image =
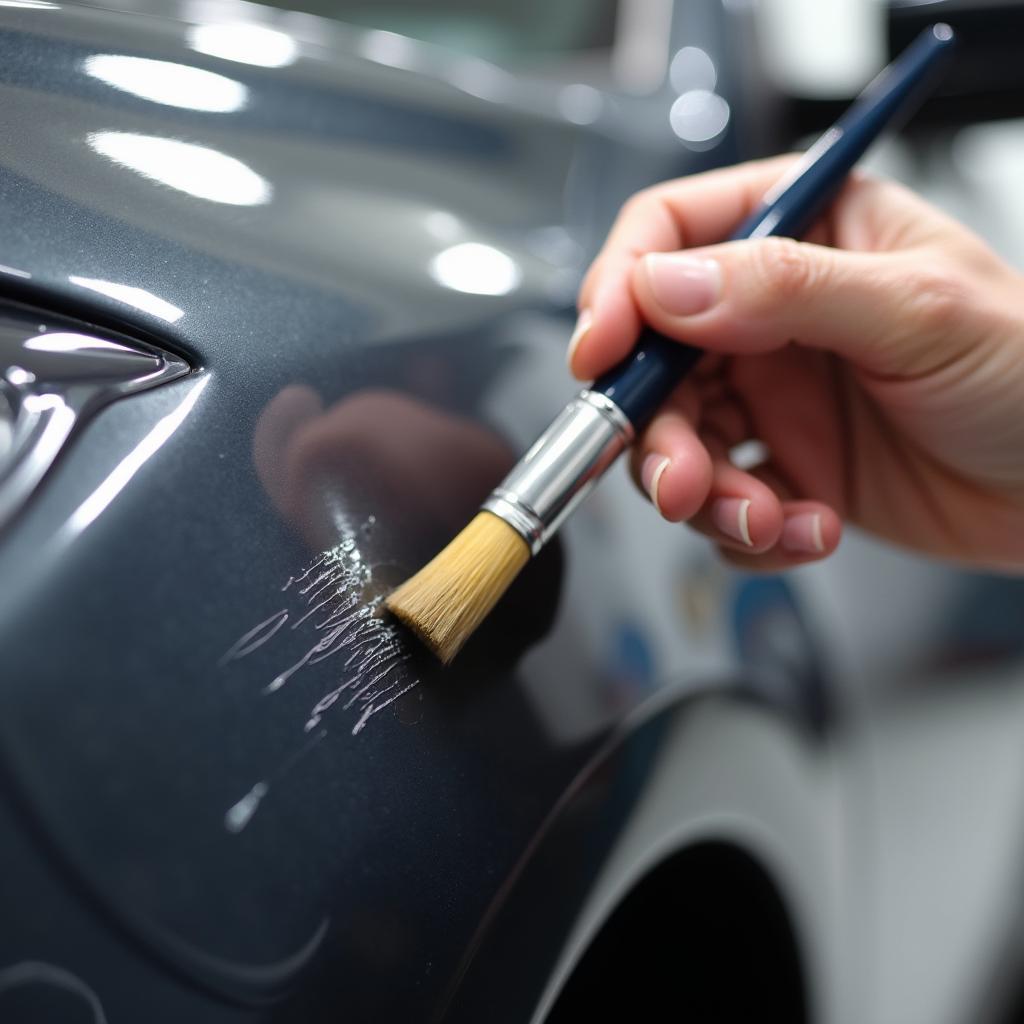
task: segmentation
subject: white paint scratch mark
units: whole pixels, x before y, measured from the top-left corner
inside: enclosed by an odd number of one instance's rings
[[[281,591],[285,592],[295,583],[302,582],[312,571],[320,566],[329,557],[330,551],[323,553],[320,558],[315,561],[305,570],[303,574],[298,577],[289,577],[288,581],[282,586]]]
[[[233,660],[244,657],[271,639],[276,632],[289,618],[287,609],[282,609],[243,635],[225,654],[218,664],[223,665]]]
[[[227,811],[224,818],[225,828],[230,832],[235,834],[239,833],[246,827],[258,808],[260,803],[269,791],[269,784],[263,781],[254,785],[251,790]]]
[[[372,716],[391,704],[412,690],[418,684],[418,680],[410,684],[388,699],[380,703],[374,703],[368,706],[352,730],[352,734],[356,735],[361,731]]]
[[[297,672],[307,663],[315,651],[315,647],[303,656],[299,661],[277,676],[264,688],[263,693],[268,695],[277,691]]]
[[[372,516],[360,527],[350,530],[338,545],[318,557],[298,575],[289,577],[281,589],[291,603],[241,636],[221,660],[222,665],[244,658],[279,635],[305,637],[310,644],[302,655],[261,690],[264,695],[278,692],[291,678],[336,655],[343,655],[332,688],[321,693],[303,719],[302,732],[308,736],[330,715],[354,708],[360,714],[351,731],[354,736],[360,733],[372,717],[420,684],[418,679],[410,680],[401,667],[411,661],[396,627],[381,615],[383,597],[374,579],[374,566],[363,557],[356,539],[370,534],[375,521]],[[258,783],[225,813],[224,824],[229,832],[238,833],[246,827],[269,790],[274,775]],[[327,733],[325,728],[285,764],[302,757],[311,744]]]

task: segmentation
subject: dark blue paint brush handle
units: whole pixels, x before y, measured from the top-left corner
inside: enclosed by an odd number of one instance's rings
[[[837,122],[810,148],[794,169],[767,194],[761,206],[731,235],[731,240],[757,238],[771,235],[797,237],[806,231],[837,192],[851,168],[882,131],[901,116],[909,116],[930,89],[954,44],[954,32],[946,24],[936,24],[923,31],[901,56],[878,75]],[[638,431],[643,427],[704,353],[700,349],[672,340],[645,326],[630,357],[595,381],[591,389],[612,399]]]

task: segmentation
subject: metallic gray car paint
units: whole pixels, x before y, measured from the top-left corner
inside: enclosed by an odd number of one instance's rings
[[[105,407],[71,443],[0,543],[0,740],[4,798],[0,803],[0,1002],[16,994],[100,1002],[107,1021],[523,1019],[544,1009],[585,942],[625,888],[663,853],[702,835],[730,839],[769,866],[805,940],[814,1008],[836,1016],[850,988],[842,966],[865,934],[842,862],[850,828],[865,825],[857,765],[839,772],[829,739],[836,716],[816,650],[872,631],[810,573],[810,628],[783,581],[750,581],[716,566],[702,542],[652,519],[622,473],[606,481],[552,549],[542,554],[452,671],[442,672],[392,627],[358,614],[457,529],[573,390],[562,361],[576,282],[620,201],[639,186],[699,164],[640,125],[666,115],[660,100],[614,106],[589,128],[569,123],[546,94],[510,86],[482,98],[437,74],[382,67],[357,56],[359,36],[332,27],[288,68],[257,68],[191,51],[187,7],[180,20],[43,4],[0,8],[0,296],[186,356],[194,373]],[[161,61],[221,77],[175,79],[161,102],[113,85],[139,66],[101,60],[109,56]],[[933,625],[875,648],[880,679],[934,651]],[[730,136],[704,163],[738,156]]]
[[[6,773],[52,854],[132,944],[202,992],[250,1003],[289,990],[327,1016],[334,993],[348,1008],[408,1019],[444,1005],[478,931],[542,824],[615,722],[665,679],[705,687],[731,660],[712,637],[694,643],[628,546],[624,525],[640,504],[620,478],[573,528],[563,553],[550,552],[456,671],[442,675],[420,652],[394,672],[411,691],[354,734],[364,708],[332,704],[312,732],[305,728],[327,696],[354,677],[345,635],[322,661],[297,667],[323,638],[303,596],[281,590],[328,549],[347,543],[383,582],[409,572],[468,515],[539,426],[572,393],[562,355],[575,279],[620,198],[677,160],[662,150],[641,163],[624,143],[540,113],[478,100],[445,83],[370,65],[342,53],[306,55],[285,72],[199,57],[185,46],[185,25],[80,8],[1,9],[3,147],[0,224],[8,296],[126,331],[187,355],[196,373],[103,410],[66,452],[2,545],[2,623],[5,679],[0,717]],[[239,84],[245,105],[235,112],[196,110],[142,98],[94,77],[96,55],[124,55],[202,68]],[[130,1016],[130,989],[67,957],[59,961]],[[224,660],[240,637],[287,608],[288,625],[243,660]],[[474,279],[481,253],[516,280],[503,296],[500,281]],[[429,494],[414,469],[430,465],[456,482]],[[188,987],[158,1000],[178,1020]],[[51,930],[41,926],[23,944],[45,947]],[[212,174],[227,189],[209,198]],[[101,514],[74,519],[88,502]]]

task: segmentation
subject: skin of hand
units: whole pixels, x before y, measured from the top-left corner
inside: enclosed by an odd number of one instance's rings
[[[668,182],[636,194],[624,207],[579,292],[580,317],[568,351],[570,370],[583,380],[598,376],[629,354],[642,322],[709,352],[638,439],[632,457],[632,474],[666,520],[685,521],[715,541],[727,559],[749,569],[779,569],[823,558],[836,549],[844,521],[911,549],[986,567],[1019,571],[1024,565],[1024,279],[968,230],[901,186],[855,173],[805,242],[779,238],[711,244],[733,232],[796,158],[782,157]],[[729,449],[750,438],[763,442],[769,456],[746,472],[730,462]]]

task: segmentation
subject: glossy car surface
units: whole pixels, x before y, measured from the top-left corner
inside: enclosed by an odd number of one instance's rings
[[[577,281],[621,201],[643,184],[745,155],[731,126],[711,149],[689,151],[664,129],[671,95],[636,99],[561,89],[415,44],[382,62],[381,35],[231,4],[134,13],[24,1],[0,6],[0,304],[29,322],[70,324],[98,339],[125,338],[188,363],[189,373],[98,408],[70,439],[0,541],[0,1019],[141,1021],[543,1020],[575,963],[642,877],[707,880],[655,927],[648,907],[631,935],[685,937],[706,984],[729,961],[742,977],[735,1014],[769,996],[816,1019],[938,1019],[930,1001],[914,1003],[874,959],[899,932],[878,930],[878,901],[899,905],[879,837],[874,721],[900,683],[978,657],[963,605],[1010,583],[964,578],[852,539],[835,566],[791,580],[743,578],[717,565],[702,541],[654,520],[622,471],[606,482],[448,671],[376,612],[380,596],[458,530],[510,463],[572,392],[563,357]],[[676,17],[672,45],[721,46],[728,13],[703,3]],[[1021,647],[1014,620],[981,629],[985,660],[999,678]],[[985,895],[964,897],[956,936],[984,944],[996,933]],[[723,64],[717,86],[741,124],[748,95]],[[899,616],[879,615],[864,594],[904,587]],[[943,940],[909,911],[911,937]]]

